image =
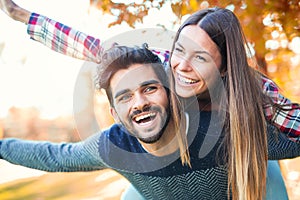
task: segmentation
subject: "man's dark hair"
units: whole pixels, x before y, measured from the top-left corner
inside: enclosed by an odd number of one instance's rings
[[[111,91],[110,82],[111,78],[117,71],[122,69],[126,69],[135,64],[149,64],[149,67],[152,67],[154,71],[158,78],[166,89],[168,91],[169,86],[168,79],[167,75],[165,71],[162,63],[159,57],[153,53],[148,49],[146,45],[142,47],[135,47],[119,46],[115,46],[105,51],[102,56],[100,64],[98,70],[98,78],[97,80],[99,87],[105,90],[109,101],[111,106],[114,107],[113,103],[113,99]]]

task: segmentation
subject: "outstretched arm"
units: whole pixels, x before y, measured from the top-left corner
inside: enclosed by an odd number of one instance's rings
[[[36,13],[32,13],[29,19],[28,23],[27,32],[31,37],[33,39],[45,45],[51,49],[55,51],[78,59],[85,60],[93,62],[98,63],[100,62],[100,58],[102,47],[100,43],[100,39],[95,38],[82,32],[76,30],[59,22],[58,22],[47,17]]]
[[[286,133],[279,131],[278,133],[278,129],[272,124],[268,124],[267,128],[268,146],[268,159],[271,160],[277,160],[295,158],[300,156],[300,144],[298,141],[294,142]]]
[[[101,45],[100,39],[98,39],[85,33],[76,30],[71,27],[65,25],[61,23],[39,14],[27,11],[14,3],[13,1],[9,0],[0,0],[0,6],[3,11],[9,16],[15,20],[28,24],[27,31],[31,38],[43,44],[51,49],[55,51],[78,59],[85,60],[97,63],[100,63],[101,59],[100,56],[103,49]],[[166,65],[169,60],[169,51],[159,50],[154,49],[153,53],[159,55],[162,60]]]
[[[98,141],[101,134],[96,134],[85,140],[81,142],[73,143],[56,143],[36,141],[32,141],[16,139],[8,139],[0,140],[0,159],[3,159],[14,164],[20,165],[31,168],[52,172],[64,172],[85,171],[89,171],[103,169],[104,167],[101,161],[98,151]]]
[[[95,38],[91,36],[76,30],[61,23],[57,22],[42,15],[34,13],[22,8],[16,4],[11,0],[0,0],[0,8],[10,17],[15,20],[19,21],[23,23],[28,24],[27,31],[31,38],[45,45],[51,49],[55,51],[75,58],[89,61],[97,63],[101,62],[100,61],[100,53],[102,50],[100,43],[100,39]]]
[[[274,107],[270,105],[266,105],[264,109],[267,119],[271,121],[280,131],[288,136],[292,141],[300,143],[300,105],[296,103],[291,102],[291,101],[280,94],[279,89],[275,83],[269,79],[264,77],[263,78],[263,92],[270,97],[274,104],[276,104],[283,107],[274,110]]]

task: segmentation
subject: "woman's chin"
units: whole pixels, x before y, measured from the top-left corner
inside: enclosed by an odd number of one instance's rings
[[[176,93],[177,95],[183,98],[197,97],[196,96],[195,91],[193,90],[188,90],[185,88],[175,86],[177,87],[175,87]]]

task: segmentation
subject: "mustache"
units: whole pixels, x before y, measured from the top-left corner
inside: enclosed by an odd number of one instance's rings
[[[130,114],[130,118],[133,118],[134,116],[144,112],[150,112],[152,111],[161,112],[161,109],[159,107],[155,106],[149,106],[147,107],[146,107],[141,110],[135,110]]]

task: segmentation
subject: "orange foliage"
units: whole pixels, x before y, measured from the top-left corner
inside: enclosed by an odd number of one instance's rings
[[[254,46],[256,59],[259,66],[259,69],[271,76],[282,89],[284,94],[293,101],[300,102],[300,96],[299,81],[294,77],[299,77],[300,62],[291,64],[291,60],[296,56],[288,46],[280,46],[276,49],[272,49],[266,48],[266,42],[270,40],[274,40],[273,32],[278,31],[281,37],[277,39],[279,43],[284,39],[289,43],[295,37],[300,36],[300,5],[299,1],[290,0],[276,1],[254,0],[209,0],[205,1],[201,0],[183,0],[181,1],[171,1],[171,6],[173,13],[179,18],[175,23],[179,23],[182,16],[192,13],[200,9],[217,6],[225,8],[229,5],[234,8],[234,12],[239,18],[248,40]],[[136,21],[142,21],[143,17],[147,15],[150,8],[158,8],[170,1],[164,0],[159,1],[147,0],[143,0],[142,4],[130,3],[126,4],[122,3],[114,3],[109,0],[90,0],[91,6],[95,6],[105,12],[113,14],[111,10],[119,10],[116,15],[117,20],[110,25],[120,24],[124,21],[133,28]],[[273,54],[274,59],[266,61],[265,56]],[[128,8],[136,8],[134,13],[130,12]],[[268,18],[269,24],[264,23]]]

